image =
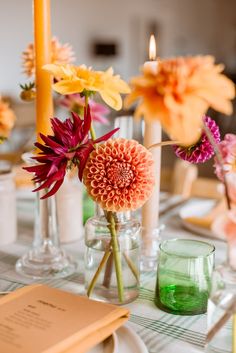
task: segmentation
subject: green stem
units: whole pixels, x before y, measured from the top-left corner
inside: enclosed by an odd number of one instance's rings
[[[103,268],[107,261],[110,256],[111,252],[108,250],[106,250],[101,261],[93,278],[89,285],[87,292],[87,295],[89,298],[93,290],[99,276]]]
[[[92,124],[91,122],[90,131],[90,132],[92,140],[96,140],[96,134]],[[88,93],[86,93],[84,94],[85,100],[85,108],[87,108],[89,103],[89,97]]]
[[[89,97],[87,93],[84,95],[85,99],[85,108],[87,108],[88,107]]]
[[[92,124],[91,122],[90,131],[90,132],[92,140],[96,140],[96,134]]]
[[[106,266],[104,274],[103,286],[107,288],[111,287],[110,286],[111,279],[113,267],[113,254],[112,252],[106,264]]]
[[[133,262],[125,252],[123,254],[125,260],[134,276],[138,284],[139,284],[139,273],[134,263]]]
[[[117,237],[116,228],[116,224],[113,212],[109,211],[107,213],[107,219],[109,223],[109,227],[111,236],[111,241],[113,252],[115,267],[117,283],[118,290],[119,300],[122,303],[124,299],[124,289],[122,272],[121,261],[120,251]]]

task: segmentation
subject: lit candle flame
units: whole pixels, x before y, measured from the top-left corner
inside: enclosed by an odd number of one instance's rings
[[[149,45],[149,59],[153,61],[157,60],[156,59],[156,43],[155,36],[152,34],[150,38]]]

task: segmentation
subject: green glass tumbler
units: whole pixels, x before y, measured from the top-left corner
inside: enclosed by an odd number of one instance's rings
[[[185,239],[174,239],[165,241],[160,244],[160,250],[158,264],[156,289],[155,298],[155,304],[161,309],[172,314],[185,315],[195,315],[207,312],[207,303],[210,291],[211,280],[214,264],[214,246],[208,243],[200,241]]]

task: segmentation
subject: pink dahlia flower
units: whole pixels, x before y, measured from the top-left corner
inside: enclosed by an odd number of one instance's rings
[[[231,207],[233,203],[233,205],[236,206],[236,172],[230,172],[226,174],[227,191],[231,202]]]
[[[191,163],[197,164],[200,163],[204,163],[211,158],[214,154],[214,149],[207,136],[204,130],[201,136],[201,137],[197,143],[193,145],[189,146],[181,146],[177,145],[173,146],[176,156]],[[203,116],[204,123],[209,129],[214,139],[217,144],[220,142],[220,133],[219,128],[215,122],[214,120],[207,116]]]
[[[235,174],[236,170],[236,135],[232,134],[226,134],[224,138],[219,144],[218,146],[223,160],[223,165],[224,173],[234,172]],[[219,162],[217,158],[215,156],[215,163],[214,165],[216,174],[218,178],[219,178],[222,182],[224,178],[223,175],[222,166]]]
[[[76,93],[74,94],[66,95],[60,99],[59,103],[70,111],[72,111],[80,115],[83,115],[85,105],[85,101],[84,97],[81,97],[80,94]],[[90,107],[92,119],[94,121],[103,124],[108,124],[108,121],[106,116],[110,113],[109,109],[103,105],[96,102],[90,99]]]
[[[147,201],[151,194],[155,183],[154,178],[154,162],[151,153],[143,146],[136,141],[122,138],[109,140],[100,146],[90,154],[89,158],[85,167],[83,175],[83,180],[89,194],[102,208],[108,211],[117,212],[121,211],[134,210],[140,207]]]
[[[25,167],[26,170],[35,174],[33,179],[36,183],[40,183],[40,186],[33,191],[38,191],[44,189],[51,189],[41,198],[45,198],[54,195],[62,184],[64,179],[67,168],[70,168],[74,166],[78,168],[78,174],[81,181],[82,179],[83,171],[89,155],[93,151],[95,144],[105,141],[111,137],[118,129],[116,129],[95,140],[89,139],[89,131],[91,124],[91,119],[89,106],[85,112],[84,119],[81,119],[77,114],[72,112],[72,120],[69,118],[63,122],[56,118],[51,119],[52,124],[52,128],[54,135],[49,135],[47,136],[40,134],[44,144],[36,142],[35,145],[41,151],[38,156],[32,158],[38,162],[38,164],[29,167]]]

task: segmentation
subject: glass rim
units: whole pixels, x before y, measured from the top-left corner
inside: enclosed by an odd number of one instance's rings
[[[160,251],[168,255],[178,257],[180,258],[191,259],[205,258],[215,253],[215,247],[213,244],[199,240],[191,239],[178,238],[174,238],[174,239],[165,240],[159,244],[159,247]],[[164,244],[172,242],[171,243],[177,242],[178,241],[183,241],[195,243],[200,243],[209,246],[210,249],[208,253],[200,255],[194,255],[190,254],[186,255],[173,253],[173,252],[163,249]]]

